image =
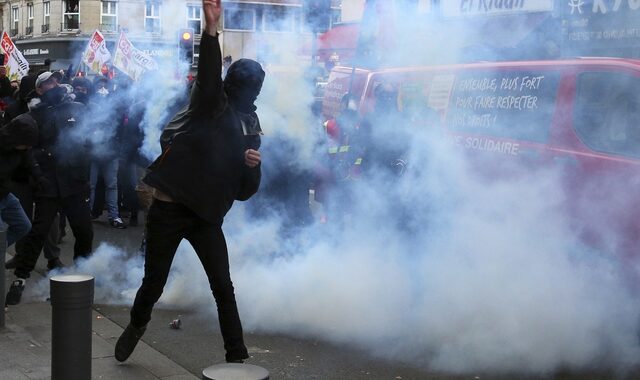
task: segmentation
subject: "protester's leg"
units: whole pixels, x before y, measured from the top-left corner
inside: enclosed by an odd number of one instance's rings
[[[32,221],[33,215],[33,191],[31,187],[28,183],[18,182],[14,184],[13,193],[19,200],[25,213],[31,222]],[[23,244],[25,237],[15,242],[15,248],[16,254],[20,254],[23,249]]]
[[[46,238],[59,207],[59,202],[58,198],[43,198],[36,199],[32,228],[23,241],[23,249],[16,257],[18,258],[15,273],[16,277],[25,279],[29,277],[31,271],[34,269]]]
[[[160,297],[167,280],[172,262],[177,248],[184,235],[184,231],[192,223],[185,211],[186,207],[173,203],[161,202],[156,200],[151,206],[147,220],[147,248],[144,267],[145,272],[142,284],[137,293],[131,312],[131,324],[137,328],[142,328],[150,321],[152,309],[154,305]]]
[[[103,172],[103,176],[105,183],[105,200],[107,207],[109,220],[113,220],[119,218],[118,203],[118,160],[115,159],[102,165]]]
[[[202,225],[197,228],[192,229],[186,237],[194,248],[205,270],[217,305],[219,322],[226,352],[226,361],[230,362],[242,360],[249,357],[244,343],[242,328],[235,297],[233,284],[230,276],[228,254],[226,242],[220,225],[205,224],[202,220]]]
[[[90,202],[89,206],[92,211],[95,202],[96,194],[96,185],[98,181],[98,175],[100,170],[100,166],[99,165],[96,161],[92,161],[91,163],[90,170]]]
[[[123,205],[130,213],[130,217],[129,221],[130,225],[135,226],[138,224],[138,212],[140,208],[137,194],[135,190],[138,180],[137,166],[136,164],[126,160],[121,160],[119,171],[119,187],[122,193],[122,201]]]
[[[59,220],[60,216],[57,212],[54,220],[47,236],[44,242],[43,247],[43,252],[46,259],[50,261],[53,260],[58,259],[60,255],[60,249],[58,246],[59,234]]]
[[[0,217],[8,226],[6,238],[7,248],[13,244],[19,239],[27,235],[27,234],[31,228],[31,224],[21,205],[19,200],[11,193],[10,193],[2,199],[0,199]]]
[[[74,251],[74,260],[80,257],[86,257],[90,255],[92,249],[93,233],[89,203],[84,192],[66,197],[61,200],[61,208],[67,217],[72,231],[75,238]]]
[[[62,242],[62,238],[66,235],[66,225],[67,225],[66,221],[67,219],[65,214],[61,211],[59,213],[59,226],[58,243]]]

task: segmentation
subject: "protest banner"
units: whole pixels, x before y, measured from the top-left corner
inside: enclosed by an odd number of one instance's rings
[[[13,42],[6,31],[3,31],[2,38],[0,44],[2,51],[5,56],[3,64],[6,68],[6,76],[11,80],[20,80],[22,77],[27,75],[29,70],[29,66],[28,62]]]
[[[96,73],[100,73],[102,68],[107,62],[111,60],[111,55],[107,49],[104,36],[97,30],[95,30],[82,56],[82,62],[92,71]]]
[[[121,33],[117,43],[113,61],[113,65],[134,80],[138,80],[146,71],[157,69],[157,64],[150,56],[133,46],[124,33]]]

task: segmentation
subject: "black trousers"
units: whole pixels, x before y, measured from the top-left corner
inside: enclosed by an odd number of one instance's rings
[[[154,200],[147,217],[146,228],[147,249],[145,259],[145,272],[142,284],[137,293],[131,312],[131,325],[139,328],[145,326],[150,320],[153,307],[160,297],[167,280],[172,262],[181,239],[186,239],[191,243],[203,266],[216,302],[221,333],[223,338],[227,361],[249,358],[243,339],[243,332],[235,298],[234,289],[230,276],[227,246],[222,230],[222,225],[209,223],[181,204]]]
[[[22,249],[17,255],[17,266],[14,274],[20,278],[28,278],[35,267],[45,240],[59,210],[65,213],[75,238],[74,251],[74,260],[80,257],[88,257],[92,250],[93,231],[88,197],[84,192],[61,198],[40,197],[35,199],[35,208],[31,231],[24,239]]]
[[[15,183],[12,192],[19,200],[29,220],[33,222],[34,197],[33,190],[28,183]],[[60,250],[58,243],[61,229],[59,227],[60,223],[54,222],[43,244],[43,251],[46,259],[49,260],[59,258],[60,254]],[[16,254],[20,254],[24,247],[25,238],[18,240],[15,245]]]

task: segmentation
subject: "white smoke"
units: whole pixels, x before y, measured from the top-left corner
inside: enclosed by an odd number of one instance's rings
[[[229,246],[232,276],[243,322],[247,329],[319,338],[368,350],[376,355],[446,372],[542,373],[562,368],[577,370],[598,366],[624,370],[639,365],[640,351],[637,335],[640,302],[627,281],[626,261],[585,247],[562,207],[568,199],[560,169],[528,169],[509,177],[487,180],[458,148],[430,130],[416,129],[410,133],[409,169],[402,178],[379,174],[353,182],[354,194],[344,206],[344,218],[288,230],[278,204],[267,203],[257,218],[252,206],[257,200],[235,205],[223,225]],[[278,74],[272,67],[257,106],[263,129],[263,188],[280,179],[278,169],[304,170],[315,167],[314,155],[323,131],[308,110],[313,98],[301,67]],[[141,258],[102,244],[78,269],[96,276],[96,303],[130,304],[143,275]],[[187,243],[180,247],[160,304],[215,313],[211,293],[197,257]],[[460,52],[433,39],[430,51],[441,49],[444,56],[454,57]],[[290,53],[300,46],[280,44],[283,61],[297,63]],[[147,134],[149,145],[157,144],[157,128]],[[148,110],[153,117],[157,102],[150,99]],[[408,48],[413,41],[408,34],[403,41]],[[413,44],[412,53],[423,51]]]

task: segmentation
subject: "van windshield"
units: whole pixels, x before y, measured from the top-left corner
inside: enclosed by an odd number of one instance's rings
[[[624,73],[602,72],[580,73],[577,78],[577,88],[576,105],[574,115],[574,126],[579,137],[587,146],[596,151],[611,153],[628,156],[640,157],[640,93],[640,78]]]
[[[455,131],[526,141],[545,143],[548,139],[557,93],[560,73],[545,71],[502,71],[500,72],[477,72],[460,74],[456,79],[447,112],[446,125]]]

